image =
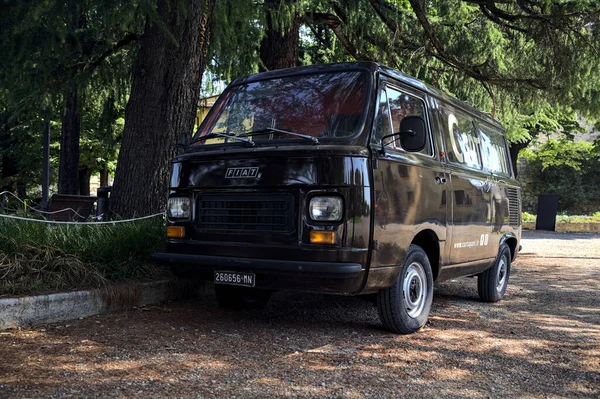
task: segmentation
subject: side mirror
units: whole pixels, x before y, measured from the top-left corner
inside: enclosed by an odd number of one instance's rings
[[[419,116],[409,116],[402,119],[400,126],[400,141],[403,149],[410,152],[417,152],[423,150],[426,144],[426,127],[425,120]]]

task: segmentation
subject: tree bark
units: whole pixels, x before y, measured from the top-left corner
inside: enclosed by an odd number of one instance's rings
[[[16,186],[16,193],[17,197],[24,199],[27,197],[27,187],[25,183],[21,181],[17,181]]]
[[[81,122],[81,117],[79,111],[79,101],[77,89],[75,88],[65,94],[65,110],[61,119],[62,125],[61,131],[60,146],[59,175],[58,188],[59,194],[71,194],[76,195],[78,192],[78,175],[80,150],[79,146]]]
[[[509,150],[511,158],[511,161],[513,169],[516,178],[518,176],[517,163],[518,159],[518,155],[521,150],[526,148],[529,144],[529,142],[524,142],[526,143],[510,143],[509,146]]]
[[[264,5],[266,17],[265,36],[261,42],[260,51],[260,56],[262,63],[260,67],[261,71],[280,69],[294,67],[298,65],[299,38],[300,15],[296,16],[290,23],[285,26],[281,26],[275,23],[274,15],[283,4],[293,4],[299,2],[296,0],[265,0]]]
[[[79,188],[79,195],[86,196],[90,196],[90,184],[91,174],[92,170],[89,168],[83,168],[81,169],[80,169],[78,174]]]
[[[140,47],[135,69],[130,97],[126,109],[123,137],[111,199],[111,212],[118,217],[140,216],[165,211],[170,161],[174,153],[171,147],[182,134],[191,135],[194,123],[213,16],[215,0],[191,0],[184,2],[177,0],[158,0],[157,13],[161,23],[147,22],[145,32],[140,41]]]
[[[10,177],[16,176],[19,172],[17,161],[14,157],[7,153],[10,147],[14,145],[11,141],[10,138],[9,130],[4,131],[0,132],[0,164],[1,168],[0,179],[4,180]]]
[[[100,170],[100,187],[108,186],[109,170],[105,167]]]
[[[80,104],[77,83],[72,83],[72,86],[66,90],[64,99],[65,107],[61,120],[60,156],[59,163],[59,167],[58,190],[60,194],[71,194],[76,195],[78,192],[78,178],[80,150],[79,146],[81,126]],[[86,27],[87,23],[85,11],[77,1],[69,1],[69,7],[72,11],[69,27],[71,32],[64,41],[73,54],[79,53],[81,44],[77,37],[77,31]],[[75,80],[75,72],[71,72],[70,79]]]

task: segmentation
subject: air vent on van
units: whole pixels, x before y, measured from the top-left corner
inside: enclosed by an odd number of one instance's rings
[[[521,204],[520,191],[515,188],[507,188],[509,203],[509,225],[514,226],[519,226],[521,221]]]
[[[223,195],[217,194],[201,195],[197,198],[196,223],[198,229],[204,231],[239,232],[257,231],[287,233],[294,231],[295,212],[293,194],[257,194],[241,193],[237,194]]]

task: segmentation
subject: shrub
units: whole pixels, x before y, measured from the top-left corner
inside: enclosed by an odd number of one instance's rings
[[[537,213],[537,198],[539,194],[559,194],[559,212],[570,214],[590,214],[600,210],[600,148],[591,143],[552,139],[540,145],[536,150],[527,150],[522,153],[526,159],[526,166],[522,172],[521,178],[524,182],[523,191],[523,206],[525,211]]]
[[[536,220],[536,215],[533,215],[527,212],[523,212],[522,215],[522,221],[525,222],[535,222]]]
[[[33,293],[59,289],[73,289],[99,287],[111,281],[118,281],[128,279],[147,279],[169,274],[166,270],[154,264],[150,257],[152,253],[163,250],[165,238],[165,226],[163,220],[143,220],[131,223],[92,225],[56,225],[0,218],[0,295],[7,295]]]

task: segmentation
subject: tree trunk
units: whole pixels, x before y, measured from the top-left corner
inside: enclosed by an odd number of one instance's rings
[[[285,26],[281,26],[275,22],[274,16],[284,3],[290,5],[295,5],[299,0],[265,0],[264,5],[266,17],[265,36],[261,42],[260,51],[260,56],[262,63],[260,67],[261,71],[280,69],[298,66],[299,34],[300,18],[297,16]]]
[[[100,170],[100,187],[108,186],[109,170],[105,167]]]
[[[518,156],[519,152],[523,149],[527,148],[528,144],[529,145],[529,141],[524,143],[510,143],[509,146],[509,150],[511,158],[512,167],[515,174],[515,179],[518,175],[517,166]]]
[[[81,169],[80,169],[78,174],[79,188],[79,195],[86,196],[90,196],[90,184],[91,174],[92,170],[89,168],[83,168]]]
[[[141,40],[139,53],[136,63],[130,97],[126,109],[123,139],[118,159],[115,181],[111,195],[111,212],[121,217],[140,216],[165,211],[170,161],[174,153],[171,147],[182,134],[191,135],[194,123],[213,16],[215,0],[191,0],[184,2],[177,0],[158,0],[157,13],[162,23],[147,23],[144,35]]]
[[[79,146],[81,127],[80,102],[78,91],[77,83],[73,83],[71,87],[66,90],[64,99],[65,107],[61,120],[60,156],[59,165],[58,190],[60,194],[71,194],[76,195],[78,192],[78,177],[80,150]],[[76,36],[77,31],[87,26],[86,16],[85,12],[77,1],[69,1],[69,7],[72,11],[71,18],[69,22],[71,33],[65,40],[66,44],[73,53],[78,53],[80,50],[80,43]],[[70,78],[75,80],[75,71],[72,71]]]
[[[1,169],[0,178],[4,180],[10,177],[15,176],[19,173],[19,170],[17,160],[15,157],[8,154],[8,150],[14,145],[11,141],[7,130],[6,132],[3,131],[0,135],[0,153]]]
[[[21,181],[17,181],[16,186],[16,193],[17,197],[22,198],[20,199],[25,199],[27,196],[26,184],[25,183]]]
[[[60,143],[59,178],[58,185],[58,190],[60,194],[71,194],[76,195],[78,192],[78,175],[80,150],[79,146],[81,122],[81,117],[79,111],[79,100],[77,90],[73,89],[68,92],[65,96],[65,111],[62,117],[62,125]]]

